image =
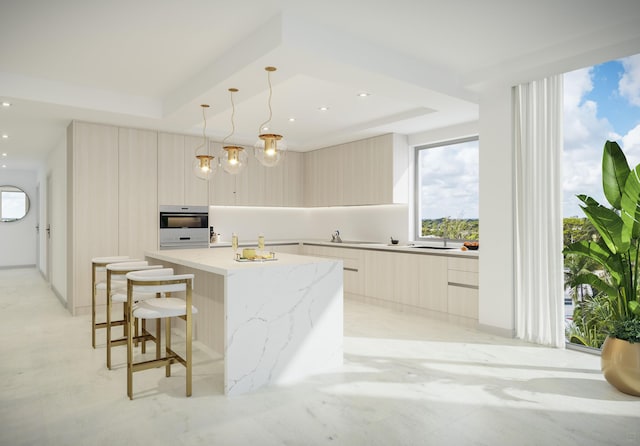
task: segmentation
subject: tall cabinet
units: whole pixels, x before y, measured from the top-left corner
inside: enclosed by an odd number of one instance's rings
[[[157,246],[158,236],[158,173],[157,158],[158,135],[156,131],[120,128],[118,146],[118,242],[118,252],[137,258],[143,258],[144,252]]]
[[[68,174],[67,205],[67,300],[69,308],[73,314],[86,313],[91,304],[91,258],[99,256],[117,255],[119,250],[119,195],[118,156],[119,132],[117,127],[79,122],[72,122],[67,131],[67,170]]]
[[[187,136],[160,132],[158,136],[157,150],[158,194],[158,205],[208,205],[209,197],[209,182],[197,178],[193,173],[193,165],[196,150],[204,144],[202,137]]]

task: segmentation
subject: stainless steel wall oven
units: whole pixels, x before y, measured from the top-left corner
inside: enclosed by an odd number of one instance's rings
[[[159,221],[160,249],[207,248],[209,243],[208,206],[194,206],[162,205],[159,209]]]

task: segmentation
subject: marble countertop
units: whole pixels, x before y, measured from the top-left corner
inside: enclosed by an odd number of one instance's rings
[[[304,239],[302,240],[267,240],[265,244],[266,247],[277,245],[298,244],[302,244],[340,248],[362,249],[430,255],[458,256],[475,258],[479,258],[479,250],[471,250],[461,251],[461,243],[454,243],[452,249],[446,249],[430,248],[428,243],[415,242],[415,243],[392,245],[387,243],[360,241],[344,241],[341,243],[336,243],[320,239]],[[240,241],[239,247],[255,247],[258,241],[250,241],[244,242]],[[214,248],[231,246],[231,242],[218,242],[209,246]],[[442,246],[437,243],[432,246]],[[424,248],[420,248],[416,246],[427,246]]]
[[[234,255],[233,250],[229,247],[222,247],[219,249],[182,249],[155,251],[147,251],[144,256],[158,260],[181,265],[225,276],[235,271],[257,268],[280,267],[287,267],[311,264],[316,263],[335,262],[335,260],[320,257],[306,256],[284,253],[277,253],[275,260],[262,261],[240,262],[234,260]]]

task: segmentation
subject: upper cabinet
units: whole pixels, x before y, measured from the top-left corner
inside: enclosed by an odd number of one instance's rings
[[[158,205],[208,205],[209,197],[209,182],[197,178],[193,172],[193,163],[195,159],[195,152],[203,143],[202,137],[187,136],[167,133],[159,133],[158,138]]]
[[[243,171],[236,175],[229,175],[220,168],[210,182],[209,190],[210,204],[215,205],[262,206],[276,206],[299,207],[304,205],[304,197],[302,192],[303,164],[303,153],[289,151],[281,162],[275,167],[265,167],[254,157],[251,149],[244,149],[249,150],[248,165]]]
[[[304,201],[307,206],[373,205],[380,204],[408,203],[409,157],[406,137],[395,134],[387,134],[381,136],[330,147],[310,152],[304,153]]]

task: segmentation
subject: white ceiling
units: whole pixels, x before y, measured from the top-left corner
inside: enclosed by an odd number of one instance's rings
[[[0,163],[16,169],[35,168],[64,137],[65,127],[73,119],[191,134],[202,134],[201,103],[212,105],[207,112],[207,135],[219,141],[231,131],[229,88],[236,87],[235,133],[230,142],[249,145],[255,141],[259,124],[268,118],[266,65],[279,68],[273,75],[273,131],[284,134],[291,150],[305,151],[388,132],[414,134],[478,119],[478,98],[488,85],[507,82],[511,84],[640,52],[640,2],[636,0],[483,0],[377,0],[237,0],[231,1],[209,0],[0,0],[0,98],[14,105],[0,109],[0,131],[11,137],[0,140],[0,151],[8,154]],[[358,92],[369,92],[370,97],[358,98]]]

